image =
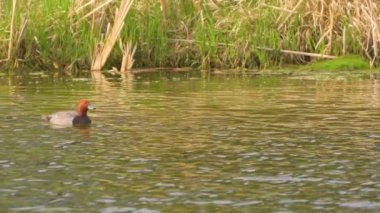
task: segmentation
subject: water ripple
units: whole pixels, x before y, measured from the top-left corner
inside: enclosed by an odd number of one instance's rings
[[[0,117],[0,167],[1,171],[0,194],[2,211],[33,212],[148,212],[275,212],[298,211],[303,212],[324,211],[379,211],[380,169],[380,112],[380,81],[376,79],[365,79],[344,81],[309,79],[291,79],[287,77],[257,76],[246,78],[197,77],[191,80],[177,76],[160,75],[146,77],[142,76],[130,81],[109,77],[100,82],[90,79],[69,80],[45,79],[44,83],[23,84],[23,77],[5,80],[0,78],[0,109],[2,113]],[[87,97],[99,108],[89,113],[94,125],[84,129],[72,128],[54,129],[39,119],[42,115],[59,110],[74,109],[76,100]]]
[[[319,178],[299,177],[293,177],[289,175],[280,175],[276,176],[244,176],[235,178],[235,179],[240,180],[247,181],[266,182],[279,184],[283,183],[287,183],[306,182],[319,182],[323,180],[323,178]]]

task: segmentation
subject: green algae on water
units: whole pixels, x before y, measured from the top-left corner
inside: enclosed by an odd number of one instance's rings
[[[321,61],[317,62],[305,67],[306,70],[319,71],[340,71],[363,70],[367,70],[370,68],[368,62],[365,61],[362,57],[358,56],[350,55],[352,56],[347,56],[341,57],[331,60]]]

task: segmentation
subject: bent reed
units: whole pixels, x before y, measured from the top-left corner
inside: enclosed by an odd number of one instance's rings
[[[378,66],[380,62],[379,48],[380,44],[380,4],[375,0],[239,0],[232,1],[214,0],[141,0],[137,1],[119,0],[62,0],[58,1],[4,0],[0,2],[0,68],[5,69],[27,68],[34,69],[71,71],[76,70],[88,70],[95,66],[97,70],[115,67],[125,70],[134,67],[185,67],[226,69],[231,68],[263,68],[288,64],[304,64],[318,58],[331,58],[347,55],[360,55],[367,60],[370,66]]]

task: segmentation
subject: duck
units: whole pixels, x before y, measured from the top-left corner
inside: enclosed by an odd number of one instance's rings
[[[44,116],[43,115],[43,119],[47,120],[50,124],[58,126],[87,126],[91,124],[91,119],[88,117],[87,112],[88,110],[92,110],[96,108],[95,106],[91,104],[88,100],[85,99],[81,99],[78,104],[77,107],[76,111],[64,111],[56,112],[52,114]]]

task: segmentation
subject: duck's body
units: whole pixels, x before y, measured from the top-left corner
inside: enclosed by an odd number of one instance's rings
[[[54,113],[50,115],[44,117],[50,124],[60,126],[81,126],[90,125],[91,121],[86,112],[90,109],[94,109],[95,107],[88,102],[90,101],[85,100],[81,100],[78,105],[77,110],[78,111],[63,111]]]

